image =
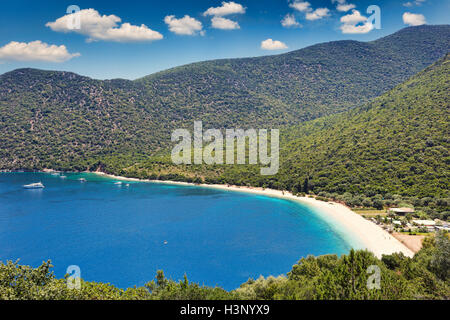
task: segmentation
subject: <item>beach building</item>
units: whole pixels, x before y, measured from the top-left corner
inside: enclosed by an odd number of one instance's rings
[[[412,222],[415,224],[420,226],[423,227],[429,231],[427,232],[432,232],[436,230],[437,230],[437,226],[435,221],[431,220],[413,220]]]
[[[436,226],[435,228],[438,230],[443,230],[449,232],[450,230],[450,225],[445,225],[441,226]]]
[[[409,213],[413,213],[416,211],[412,208],[408,208],[404,207],[405,208],[389,208],[389,212],[400,215],[404,215]]]
[[[423,226],[429,227],[430,226],[434,227],[436,224],[437,223],[433,220],[413,220],[412,222],[418,225]]]

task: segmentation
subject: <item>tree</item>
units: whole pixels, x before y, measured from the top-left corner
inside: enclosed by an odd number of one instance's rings
[[[306,194],[308,194],[309,190],[309,179],[310,178],[306,177],[303,184],[303,192]]]
[[[433,269],[435,273],[441,280],[445,281],[449,278],[450,268],[450,241],[445,231],[440,231],[436,233],[435,244],[436,248],[432,258],[431,264]]]
[[[383,209],[383,201],[378,199],[374,199],[376,200],[373,200],[373,207],[379,210]]]

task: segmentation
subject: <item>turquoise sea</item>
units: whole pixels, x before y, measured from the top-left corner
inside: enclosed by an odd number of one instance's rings
[[[340,255],[348,252],[353,245],[340,231],[307,206],[288,200],[245,193],[194,186],[184,186],[143,182],[124,182],[119,185],[113,179],[85,173],[65,173],[66,178],[46,173],[0,173],[0,261],[20,259],[21,264],[36,266],[51,258],[56,277],[63,277],[69,265],[78,265],[85,280],[111,283],[122,288],[142,285],[154,278],[157,270],[162,269],[168,277],[178,281],[186,273],[189,280],[212,286],[217,285],[229,290],[237,287],[249,278],[287,273],[301,257],[334,253]],[[35,190],[24,189],[22,185],[40,181],[45,185],[45,189]],[[79,178],[85,178],[87,182],[80,182]]]

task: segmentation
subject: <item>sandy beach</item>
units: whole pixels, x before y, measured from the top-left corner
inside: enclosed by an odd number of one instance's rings
[[[347,207],[341,204],[333,202],[326,202],[307,197],[298,197],[289,192],[277,190],[252,187],[246,187],[222,185],[196,184],[183,182],[152,180],[144,180],[111,175],[100,172],[94,172],[97,174],[119,180],[148,182],[157,183],[191,186],[198,186],[238,192],[243,192],[287,199],[299,202],[312,208],[328,222],[344,233],[347,239],[352,239],[351,243],[357,241],[364,248],[372,252],[379,258],[384,254],[391,254],[397,252],[402,252],[405,256],[412,257],[414,253],[398,240],[377,225],[354,212]]]
[[[422,235],[411,235],[399,233],[393,233],[393,236],[410,249],[415,253],[416,253],[422,249],[422,242],[426,237]]]

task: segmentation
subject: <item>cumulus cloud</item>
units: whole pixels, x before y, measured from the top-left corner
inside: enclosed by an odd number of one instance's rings
[[[357,7],[353,4],[350,4],[345,1],[347,0],[332,0],[332,3],[337,3],[336,9],[341,12],[346,12],[352,9],[356,8]]]
[[[318,20],[323,18],[327,16],[329,16],[329,9],[327,8],[318,8],[314,10],[309,2],[306,1],[296,0],[295,1],[290,3],[289,6],[294,9],[300,12],[305,13],[305,18],[308,20]]]
[[[240,27],[238,23],[229,19],[221,17],[215,16],[211,19],[211,20],[213,28],[227,30],[240,29]]]
[[[360,14],[359,10],[352,10],[352,13],[347,15],[343,16],[340,20],[342,24],[340,27],[341,31],[345,34],[364,34],[371,31],[375,28],[372,23],[368,21],[368,18]]]
[[[233,1],[227,2],[224,1],[220,7],[212,7],[206,10],[203,14],[205,16],[213,16],[211,20],[211,26],[216,29],[229,30],[240,29],[238,22],[222,17],[233,14],[244,14],[246,10],[242,5],[234,2]]]
[[[193,18],[186,14],[183,18],[178,19],[173,15],[169,15],[164,18],[164,22],[168,25],[170,31],[177,34],[182,35],[194,35],[198,34],[203,35],[204,33],[202,23],[194,18]]]
[[[417,26],[421,25],[426,24],[426,20],[424,15],[420,14],[416,14],[408,12],[405,12],[402,17],[403,19],[404,24],[406,24],[410,26]]]
[[[357,10],[353,10],[351,14],[348,14],[342,17],[341,17],[340,21],[343,23],[348,24],[355,24],[366,21],[367,19],[367,17],[361,15],[359,11]]]
[[[274,40],[270,39],[265,40],[261,42],[261,49],[266,50],[279,50],[286,49],[288,48],[286,44],[280,41]]]
[[[420,6],[427,0],[416,0],[414,1],[409,1],[405,3],[403,3],[403,6],[407,7]]]
[[[71,13],[59,18],[53,22],[48,22],[46,26],[57,32],[75,32],[89,37],[87,41],[97,41],[101,40],[105,41],[126,42],[149,41],[159,40],[163,38],[162,34],[156,31],[151,30],[145,25],[138,26],[127,23],[120,24],[121,18],[114,15],[100,15],[99,12],[92,8],[90,9],[84,9],[76,13]],[[78,18],[80,19],[80,29],[71,28],[72,22]]]
[[[346,12],[350,10],[355,8],[356,6],[353,4],[338,4],[337,6],[337,10],[341,12]]]
[[[0,48],[0,60],[17,61],[39,61],[60,63],[71,59],[71,58],[80,56],[80,53],[69,53],[67,49],[64,45],[56,46],[58,45],[49,45],[38,40],[27,43],[13,41]]]
[[[212,7],[206,10],[203,14],[205,16],[219,16],[219,17],[228,15],[233,14],[244,14],[246,10],[241,4],[236,3],[232,1],[228,2],[222,2],[222,6],[218,7]]]
[[[295,28],[296,27],[301,27],[301,24],[297,22],[294,15],[292,14],[287,14],[283,19],[281,22],[282,26],[287,28],[291,27]]]
[[[289,6],[294,9],[301,12],[306,12],[311,10],[310,3],[306,1],[295,1],[291,3],[290,2]]]
[[[373,30],[374,28],[373,24],[369,22],[365,22],[364,24],[360,25],[345,24],[341,25],[340,30],[341,28],[342,33],[347,34],[365,34]]]
[[[306,15],[306,19],[311,21],[321,19],[325,17],[329,16],[329,9],[327,8],[319,8],[315,10],[307,13]]]

